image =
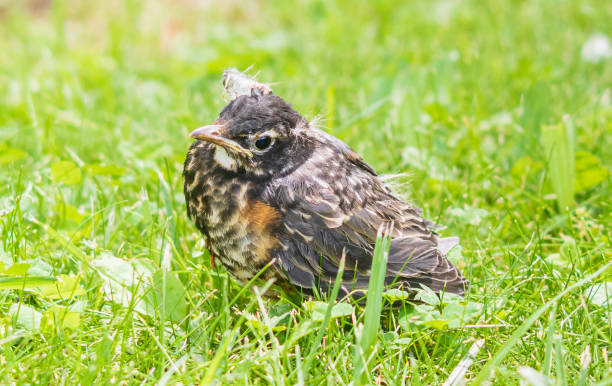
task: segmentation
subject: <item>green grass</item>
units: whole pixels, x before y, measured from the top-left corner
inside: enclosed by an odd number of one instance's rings
[[[589,63],[581,58],[582,45],[596,32],[612,37],[612,3],[608,1],[390,1],[208,2],[149,2],[3,1],[0,11],[0,383],[128,383],[349,384],[353,379],[358,344],[366,344],[370,358],[361,374],[367,382],[389,384],[443,384],[476,339],[486,339],[466,377],[468,381],[489,379],[495,384],[516,384],[536,371],[554,384],[611,384],[612,372],[612,269],[612,187],[612,59]],[[360,305],[267,297],[230,281],[223,269],[211,270],[202,239],[184,212],[181,172],[191,129],[214,121],[224,102],[219,78],[225,67],[251,67],[309,119],[321,114],[323,127],[349,144],[381,173],[409,173],[408,181],[399,187],[428,217],[447,226],[442,235],[460,235],[462,249],[451,255],[472,283],[466,301],[446,296],[441,300],[424,290],[417,306],[402,302],[403,293],[383,294],[383,299],[396,305],[372,311]],[[367,337],[359,341],[364,323]]]

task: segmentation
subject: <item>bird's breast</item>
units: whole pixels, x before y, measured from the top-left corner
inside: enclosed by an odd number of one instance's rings
[[[213,153],[202,147],[199,152],[190,152],[185,163],[184,176],[184,189],[188,213],[201,233],[208,239],[216,259],[222,263],[231,274],[241,281],[247,281],[269,262],[272,257],[271,253],[278,245],[277,230],[280,225],[281,218],[278,210],[258,199],[257,192],[261,190],[254,182],[228,172],[215,162]]]

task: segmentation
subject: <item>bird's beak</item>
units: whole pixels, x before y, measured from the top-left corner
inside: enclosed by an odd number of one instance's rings
[[[225,127],[222,125],[214,124],[212,125],[205,126],[195,129],[190,135],[191,138],[206,141],[221,146],[226,149],[237,154],[250,158],[254,155],[250,150],[244,148],[234,141],[225,137],[223,134]]]

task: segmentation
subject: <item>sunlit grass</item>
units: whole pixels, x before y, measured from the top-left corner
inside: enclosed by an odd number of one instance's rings
[[[0,378],[3,383],[125,383],[349,384],[358,373],[368,382],[386,384],[442,384],[478,338],[486,341],[466,375],[467,380],[492,378],[495,384],[517,384],[523,377],[542,377],[553,383],[604,384],[611,376],[612,272],[602,269],[612,259],[610,170],[612,157],[612,63],[605,55],[584,61],[582,45],[595,35],[611,36],[612,3],[596,1],[533,2],[492,1],[375,1],[225,2],[66,2],[1,2],[0,7]],[[264,297],[277,289],[262,282],[257,293],[228,279],[222,268],[212,269],[202,239],[185,214],[181,173],[191,129],[214,121],[224,103],[219,77],[225,67],[251,67],[309,119],[321,114],[320,125],[349,144],[381,173],[408,173],[408,178],[392,180],[399,191],[424,210],[427,217],[447,227],[440,234],[461,237],[461,246],[449,255],[470,280],[470,294],[464,299],[422,291],[414,305],[399,291],[373,295],[366,306],[333,297],[302,300],[290,295]]]

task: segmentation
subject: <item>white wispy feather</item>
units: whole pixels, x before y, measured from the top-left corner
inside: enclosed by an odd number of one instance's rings
[[[251,95],[252,89],[257,88],[264,94],[270,93],[272,91],[269,85],[258,82],[255,76],[250,76],[245,73],[240,71],[235,68],[229,68],[224,71],[223,76],[223,87],[232,100],[242,95]]]

